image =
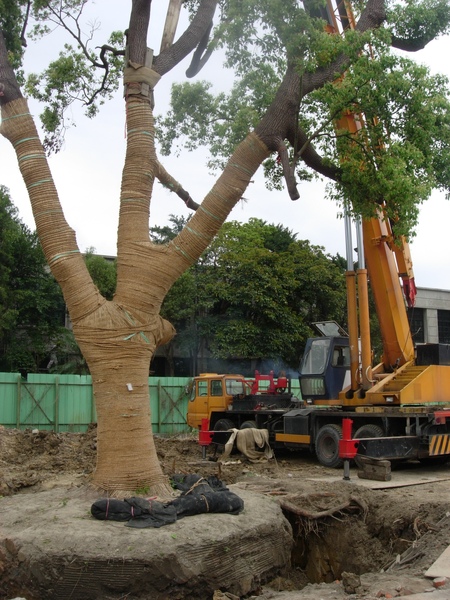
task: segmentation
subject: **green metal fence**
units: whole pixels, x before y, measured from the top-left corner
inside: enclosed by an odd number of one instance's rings
[[[91,376],[36,374],[29,374],[25,381],[18,373],[0,373],[0,424],[6,427],[20,429],[31,428],[52,430],[58,432],[70,431],[75,432],[85,432],[90,424],[96,422],[95,404],[93,398]],[[184,390],[190,378],[172,377],[149,377],[149,386],[153,433],[170,434],[183,433],[189,430],[186,421],[188,398]],[[298,380],[291,380],[291,393],[300,397]]]
[[[52,430],[57,432],[70,431],[79,432],[86,431],[90,423],[96,422],[95,406],[93,399],[91,376],[67,375],[29,374],[26,381],[17,373],[0,373],[0,424],[6,427],[22,429],[31,428]],[[186,420],[188,398],[184,391],[189,378],[169,377],[159,378],[149,377],[149,384],[153,433],[171,434],[189,431]]]

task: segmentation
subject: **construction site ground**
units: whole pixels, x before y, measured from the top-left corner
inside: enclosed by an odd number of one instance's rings
[[[413,600],[450,600],[450,584],[440,577],[450,573],[450,559],[445,558],[435,573],[430,568],[450,544],[450,465],[427,466],[416,463],[405,463],[393,469],[390,482],[358,479],[356,466],[351,468],[350,481],[343,480],[343,471],[326,469],[307,453],[277,452],[275,458],[265,462],[251,463],[240,454],[232,454],[224,464],[212,460],[202,461],[202,453],[195,436],[181,435],[174,437],[156,437],[158,454],[166,475],[196,473],[202,476],[216,475],[245,501],[244,516],[205,514],[187,518],[157,530],[133,530],[135,550],[144,553],[146,540],[158,535],[170,536],[177,554],[177,544],[194,533],[196,541],[208,539],[217,545],[226,534],[231,541],[223,551],[222,564],[232,560],[225,553],[239,549],[240,522],[248,529],[268,526],[260,535],[265,538],[274,530],[274,541],[266,541],[273,549],[273,569],[258,567],[258,543],[254,539],[248,549],[260,581],[232,582],[240,573],[239,559],[235,553],[229,585],[221,579],[215,588],[215,574],[211,572],[210,581],[195,590],[195,579],[188,586],[179,581],[172,591],[150,591],[133,589],[111,590],[100,599],[120,599],[209,598],[214,600],[258,597],[264,600],[367,600],[408,596]],[[8,429],[0,427],[0,599],[46,600],[57,596],[52,588],[46,596],[30,588],[21,587],[19,573],[24,564],[33,565],[33,552],[48,546],[48,575],[35,574],[38,580],[48,579],[51,587],[52,563],[68,562],[68,539],[78,537],[79,544],[85,539],[87,556],[97,553],[107,561],[131,551],[129,529],[122,524],[95,520],[89,514],[91,503],[102,496],[91,487],[90,477],[95,465],[96,445],[96,427],[84,434]],[[265,549],[264,562],[269,560]]]

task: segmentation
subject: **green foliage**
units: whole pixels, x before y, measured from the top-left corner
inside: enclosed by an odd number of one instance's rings
[[[177,234],[181,232],[184,227],[189,220],[189,217],[178,216],[171,214],[168,220],[171,225],[166,225],[162,227],[158,226],[153,226],[150,230],[152,241],[159,244],[164,244],[175,238]]]
[[[27,4],[26,0],[0,0],[0,27],[4,34],[6,44],[9,54],[9,60],[13,68],[19,69],[22,63],[24,48],[22,41],[22,11]]]
[[[258,219],[253,219],[245,224],[231,222],[224,225],[215,240],[199,262],[181,277],[169,293],[163,305],[163,315],[173,323],[177,330],[176,344],[194,358],[201,348],[207,348],[215,358],[269,359],[274,363],[298,367],[299,358],[307,337],[312,333],[308,325],[313,321],[332,317],[345,325],[345,290],[344,269],[340,260],[326,255],[320,247],[311,246],[307,241],[298,241],[294,233],[281,225],[270,225]]]
[[[344,281],[342,274],[320,248],[310,246],[308,242],[295,240],[295,236],[281,226],[274,226],[255,219],[242,225],[235,222],[226,224],[209,250],[214,254],[214,267],[212,271],[210,289],[216,300],[214,324],[210,347],[214,355],[221,358],[236,356],[277,359],[293,367],[297,366],[301,350],[310,332],[309,325],[311,321],[333,316],[342,322],[345,304]],[[284,237],[284,244],[272,244],[275,238]],[[279,235],[274,238],[276,229]]]
[[[64,136],[65,129],[74,123],[67,116],[69,107],[76,102],[80,102],[84,105],[86,116],[93,117],[98,113],[99,107],[117,91],[119,85],[121,70],[123,66],[122,61],[114,57],[110,59],[107,72],[92,68],[96,63],[96,58],[94,54],[76,50],[71,45],[66,44],[56,60],[52,61],[42,73],[33,73],[28,76],[25,88],[27,94],[43,103],[44,109],[40,116],[43,128],[46,133],[44,144],[48,150],[56,152],[60,149]],[[116,34],[113,41],[123,43],[122,37]]]
[[[439,35],[445,34],[449,32],[450,11],[450,6],[447,0],[408,0],[407,5],[408,10],[405,10],[404,4],[396,3],[390,3],[388,10],[388,21],[390,25],[390,30],[396,37],[406,40],[419,40],[424,45]]]
[[[397,234],[413,235],[420,206],[435,188],[450,192],[450,138],[450,110],[448,82],[444,77],[431,75],[427,69],[391,51],[392,36],[411,44],[411,48],[422,46],[435,37],[449,31],[450,6],[446,0],[409,0],[403,3],[387,2],[387,21],[384,27],[362,32],[349,30],[343,35],[330,35],[325,29],[323,1],[300,3],[294,0],[230,0],[221,4],[222,14],[215,31],[216,43],[224,49],[226,66],[235,73],[230,92],[215,94],[208,83],[174,86],[171,110],[158,123],[164,153],[169,154],[176,145],[190,149],[204,144],[211,150],[210,167],[222,167],[238,143],[259,121],[274,98],[288,64],[295,64],[302,86],[302,77],[314,73],[317,83],[314,90],[301,98],[297,122],[315,146],[325,165],[333,165],[339,176],[328,187],[329,197],[359,215],[372,216],[381,204],[387,209],[388,216],[395,221]],[[285,185],[281,166],[274,156],[263,164],[268,189],[283,189]],[[354,136],[335,124],[345,115],[352,115],[364,125]],[[335,81],[320,83],[321,74],[341,56],[347,57],[336,70]],[[301,182],[315,175],[300,162],[295,173]],[[357,18],[366,5],[362,1],[352,4]],[[292,160],[295,149],[288,147]]]
[[[10,371],[35,372],[47,364],[51,351],[63,329],[65,306],[60,288],[48,270],[42,250],[35,233],[31,232],[19,219],[6,189],[1,186],[0,191],[0,370]]]
[[[330,35],[325,28],[324,2],[320,0],[221,0],[211,37],[209,49],[221,49],[225,67],[233,72],[233,84],[229,91],[216,93],[209,82],[182,83],[173,85],[171,110],[158,120],[158,135],[163,154],[205,146],[210,148],[210,168],[221,168],[239,142],[262,118],[273,101],[288,65],[294,65],[299,76],[301,97],[304,76],[315,74],[314,91],[302,96],[298,111],[298,123],[314,144],[325,164],[334,166],[339,174],[329,188],[329,196],[358,214],[371,215],[379,204],[386,205],[389,216],[397,222],[398,233],[412,234],[417,220],[418,208],[436,186],[446,192],[450,189],[449,114],[448,82],[442,77],[433,76],[415,63],[391,53],[392,39],[418,47],[449,31],[450,7],[447,0],[411,0],[386,2],[387,20],[384,26],[363,32],[349,30],[343,35]],[[0,22],[5,32],[11,60],[16,68],[21,65],[24,38],[38,39],[56,27],[68,29],[77,45],[67,44],[42,73],[29,75],[25,91],[43,104],[41,119],[46,133],[45,144],[49,150],[58,151],[66,128],[72,124],[68,109],[76,102],[82,103],[88,116],[93,117],[102,105],[116,90],[121,77],[122,57],[125,41],[122,32],[114,32],[106,42],[109,47],[108,52],[90,48],[99,23],[91,24],[89,33],[83,36],[82,17],[87,0],[33,0],[28,22],[25,17],[28,3],[23,0],[0,0]],[[274,156],[263,165],[269,189],[283,189],[282,169]],[[360,115],[365,126],[354,136],[335,128],[337,120],[344,114]],[[335,84],[320,76],[340,57],[347,57],[336,67]],[[300,163],[295,171],[300,181],[309,179],[315,174]],[[363,1],[354,1],[352,6],[357,18],[366,6]],[[194,14],[200,2],[191,0],[184,5]],[[296,148],[287,148],[292,158]]]
[[[40,117],[45,134],[44,144],[49,152],[58,152],[63,141],[65,130],[73,124],[68,109],[76,103],[83,104],[86,116],[93,117],[97,114],[99,107],[117,91],[121,78],[123,66],[122,56],[125,42],[123,32],[113,32],[108,39],[104,38],[101,43],[109,48],[104,54],[98,46],[92,51],[90,45],[99,26],[97,22],[89,24],[89,33],[83,36],[82,13],[88,0],[36,0],[30,3],[24,0],[0,0],[0,25],[4,33],[11,63],[14,69],[20,69],[27,38],[36,41],[45,36],[50,35],[55,29],[62,28],[66,30],[69,37],[76,38],[76,47],[66,43],[62,50],[41,73],[32,73],[24,80],[22,72],[17,72],[19,83],[25,83],[26,94],[40,101],[43,107]]]
[[[189,151],[208,144],[212,157],[208,164],[213,168],[223,167],[225,160],[248,132],[256,126],[275,93],[277,80],[269,67],[262,66],[259,73],[249,72],[240,83],[235,85],[229,94],[222,93],[215,96],[209,92],[211,84],[204,82],[173,84],[171,108],[164,117],[158,117],[156,123],[162,155],[179,154],[183,147]]]
[[[117,279],[116,260],[109,260],[102,256],[95,254],[95,248],[89,248],[85,254],[85,262],[92,279],[102,295],[108,300],[112,300],[115,292]]]
[[[397,234],[411,235],[417,222],[419,205],[428,198],[433,188],[450,190],[450,102],[447,78],[440,76],[431,76],[427,68],[404,58],[383,54],[375,61],[366,56],[358,61],[341,84],[330,86],[314,95],[332,113],[343,115],[349,110],[363,125],[356,134],[350,136],[344,128],[337,131],[335,136],[329,127],[329,138],[322,141],[323,152],[336,164],[340,164],[342,175],[330,195],[357,214],[372,217],[377,206],[383,205],[389,217],[395,221]]]
[[[55,344],[52,349],[51,360],[48,366],[49,372],[65,374],[89,375],[89,370],[87,364],[81,352],[71,329],[64,329],[61,334],[57,339]]]

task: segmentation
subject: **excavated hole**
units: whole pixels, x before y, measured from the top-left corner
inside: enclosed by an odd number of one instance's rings
[[[359,575],[389,570],[400,565],[414,565],[418,569],[426,567],[435,560],[448,544],[448,528],[450,524],[449,504],[424,504],[408,506],[396,499],[387,498],[382,491],[359,490],[345,496],[340,492],[325,491],[321,493],[288,496],[280,501],[285,515],[291,523],[295,542],[292,554],[292,564],[288,573],[271,583],[276,589],[301,589],[309,583],[329,583],[342,579],[343,572]],[[330,513],[323,516],[319,513]]]

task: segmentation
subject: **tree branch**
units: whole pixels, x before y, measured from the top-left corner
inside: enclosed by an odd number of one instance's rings
[[[150,17],[151,0],[133,0],[128,31],[129,61],[138,64],[145,65],[146,54],[147,50],[147,35]]]
[[[323,159],[317,152],[311,142],[313,138],[319,136],[317,131],[313,136],[308,137],[302,128],[298,128],[298,139],[300,146],[299,154],[307,166],[328,178],[334,181],[338,181],[341,171],[338,167],[329,164],[325,164]]]
[[[349,57],[342,53],[333,63],[312,73],[305,73],[303,76],[303,94],[306,95],[312,91],[321,87],[326,83],[335,81],[336,77],[345,71],[349,63]],[[385,5],[384,0],[368,0],[365,8],[362,12],[357,24],[355,30],[362,33],[371,29],[375,29],[381,26],[386,19]]]
[[[391,46],[397,49],[409,52],[416,52],[425,48],[428,43],[434,39],[434,36],[429,37],[427,36],[423,36],[415,38],[407,39],[401,38],[393,35],[392,37]]]
[[[22,46],[26,47],[27,45],[26,39],[25,35],[27,26],[32,3],[31,0],[28,0],[26,7],[25,16],[20,38],[21,40]]]
[[[8,61],[8,52],[2,30],[0,29],[0,106],[3,106],[12,101],[23,97],[14,72]]]
[[[295,166],[296,162],[294,158],[292,168],[289,162],[289,158],[287,148],[284,142],[280,140],[278,147],[278,155],[280,160],[288,191],[291,200],[296,200],[300,198],[300,195],[298,191],[295,176]]]
[[[99,68],[105,68],[104,62],[100,62],[93,60],[92,55],[88,52],[87,45],[81,40],[81,30],[79,25],[79,21],[84,5],[81,6],[77,16],[74,16],[69,14],[66,16],[72,18],[75,24],[77,30],[77,34],[68,26],[61,11],[57,11],[48,3],[47,9],[54,15],[55,19],[54,21],[57,25],[62,27],[75,40],[82,51],[83,54],[94,67]],[[91,36],[88,41],[92,39],[92,34],[95,30],[94,27],[91,31]]]
[[[194,53],[189,67],[186,71],[186,77],[191,78],[198,74],[210,57],[212,53],[212,49],[207,50],[208,43],[213,24],[212,20],[208,28],[205,32],[199,43],[199,44]]]
[[[161,75],[165,74],[173,68],[199,46],[213,19],[218,2],[218,0],[202,0],[196,14],[187,29],[175,43],[155,57],[153,64],[153,69]]]
[[[175,193],[183,200],[187,207],[193,210],[197,210],[199,206],[191,197],[189,193],[182,187],[180,183],[173,178],[166,170],[162,164],[157,160],[157,167],[156,176],[160,183]]]

